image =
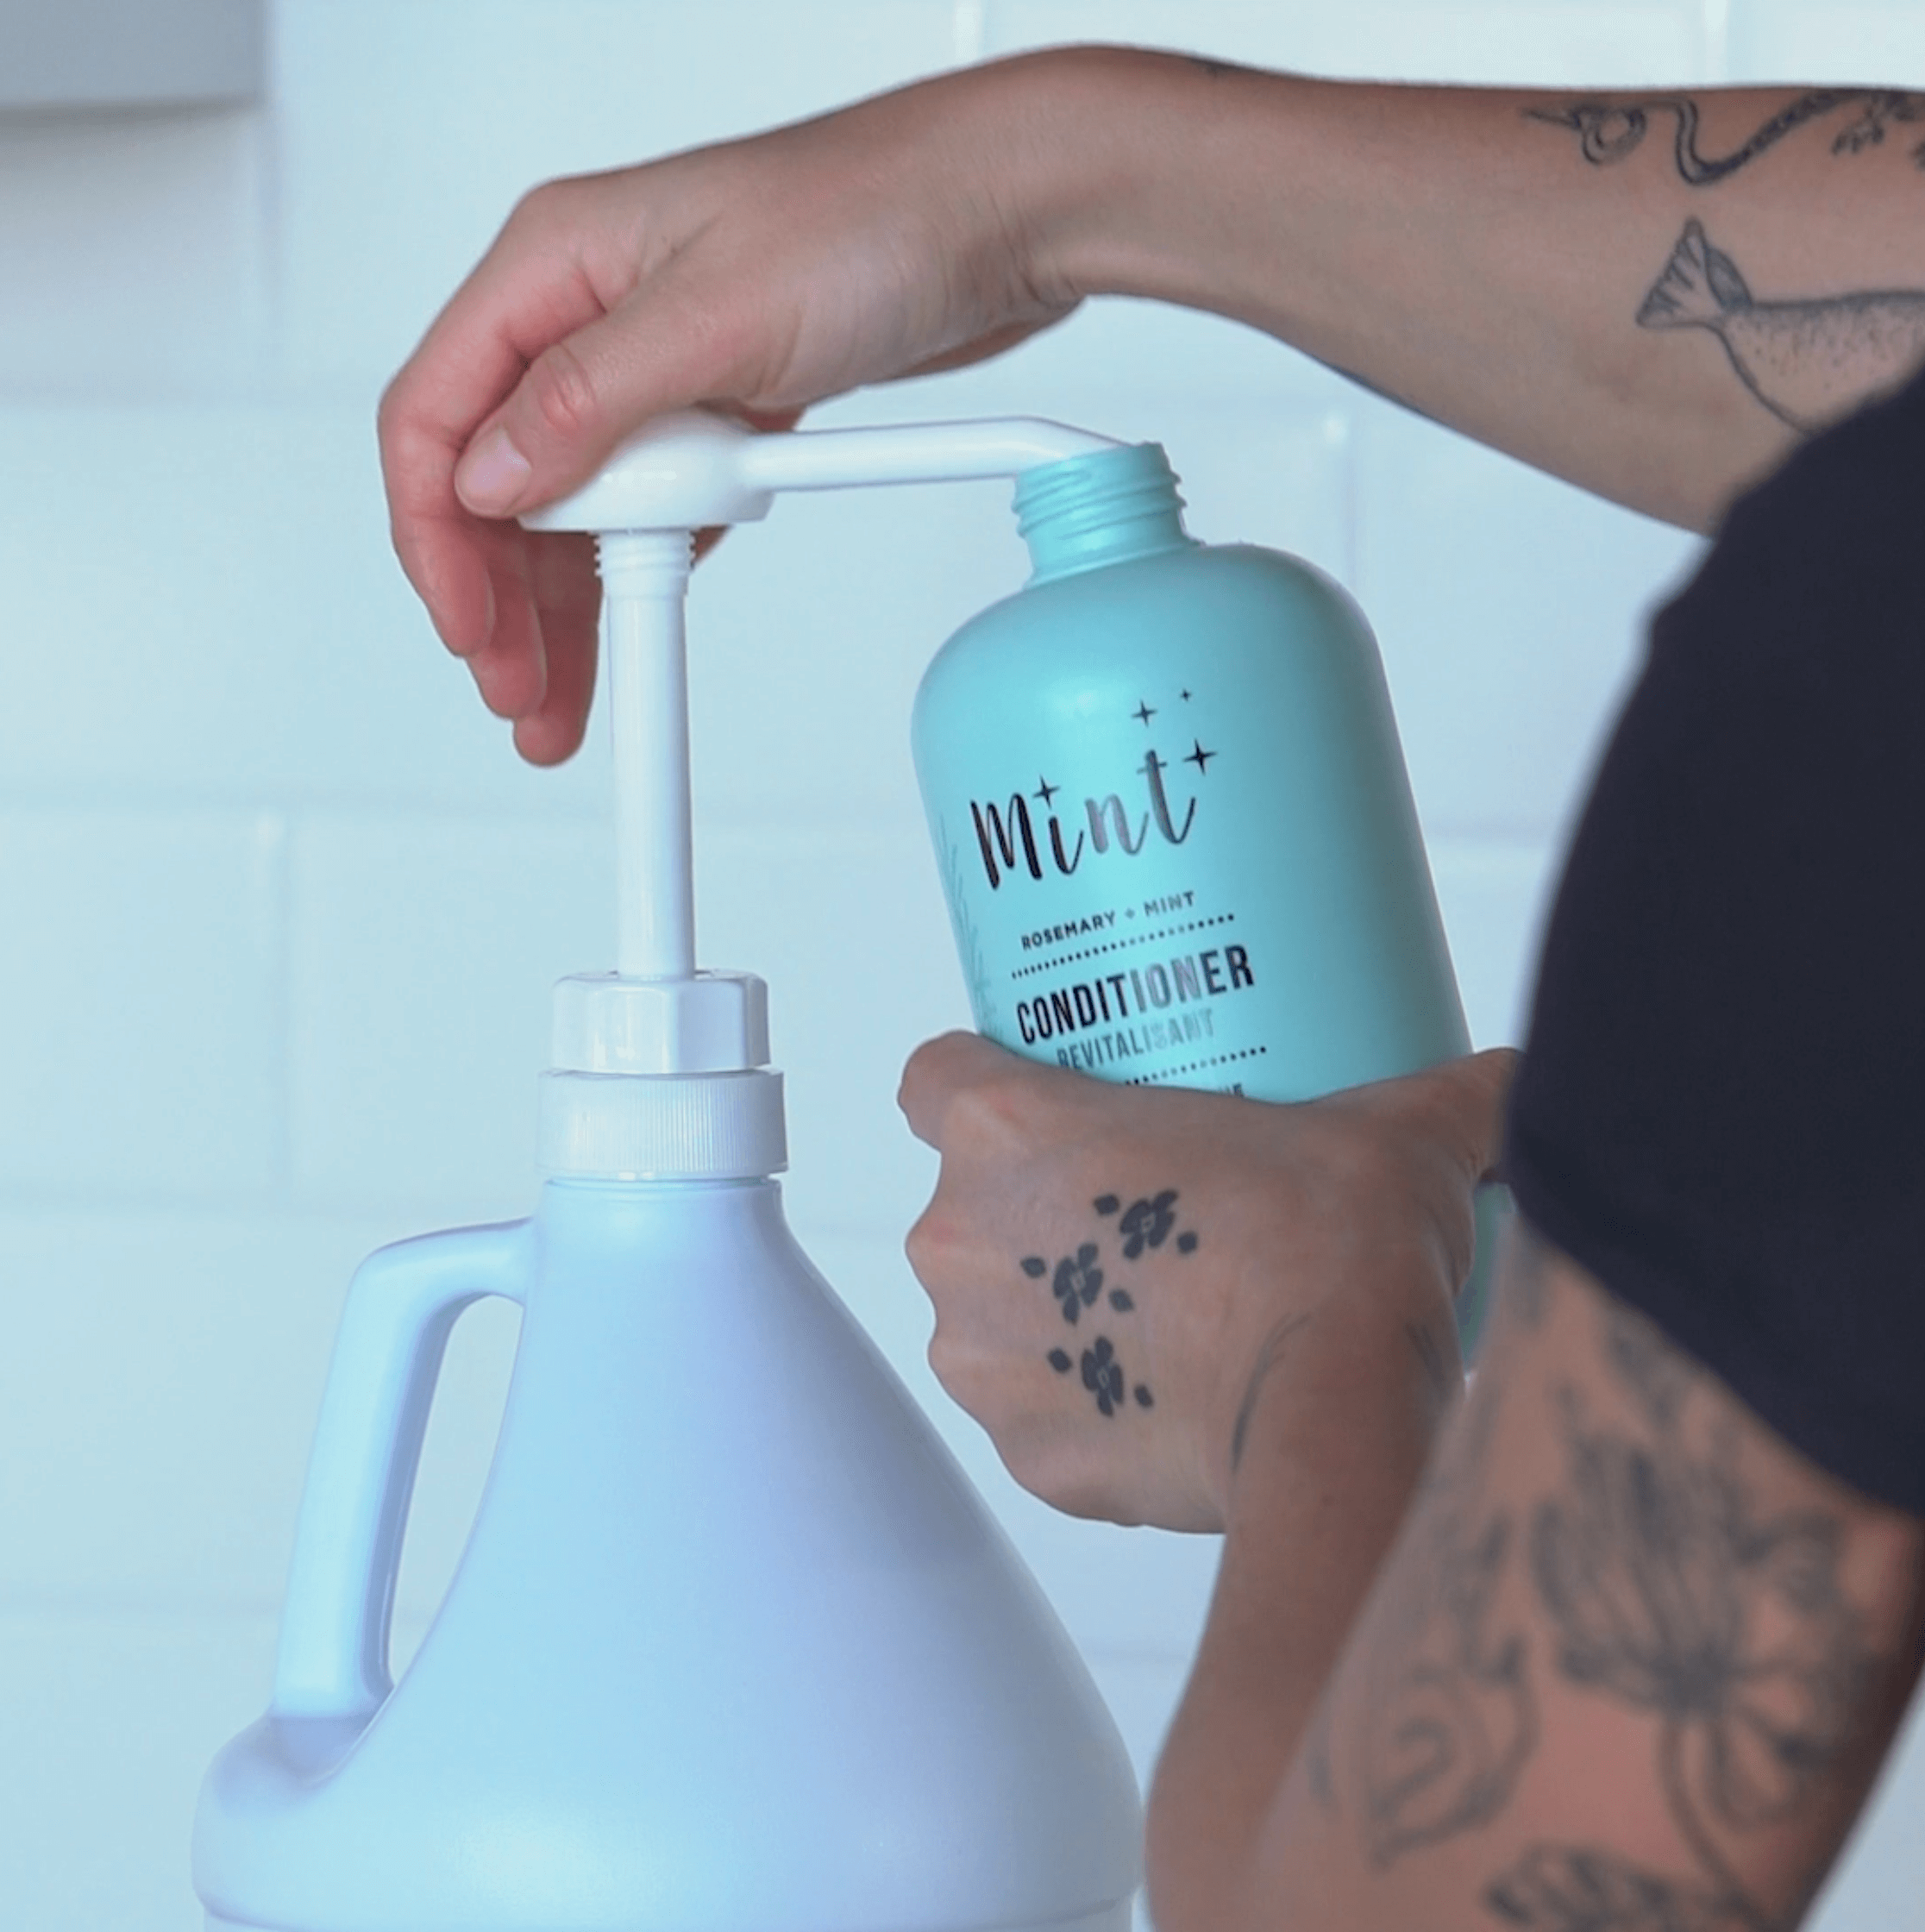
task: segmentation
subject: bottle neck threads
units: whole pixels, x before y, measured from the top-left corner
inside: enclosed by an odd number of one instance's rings
[[[1097,451],[1031,468],[1019,476],[1014,499],[1019,533],[1028,547],[1033,567],[1031,584],[1041,584],[1082,571],[1193,545],[1184,529],[1177,480],[1160,444],[1146,443]]]

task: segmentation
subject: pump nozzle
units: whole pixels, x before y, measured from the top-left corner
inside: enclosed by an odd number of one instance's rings
[[[1011,477],[1044,463],[1116,446],[1113,439],[1040,418],[1010,418],[812,431],[760,433],[710,411],[693,410],[664,416],[646,424],[619,445],[598,475],[573,495],[523,517],[526,528],[548,530],[693,530],[763,519],[776,492]]]

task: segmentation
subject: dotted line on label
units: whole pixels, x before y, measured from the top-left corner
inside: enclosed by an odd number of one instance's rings
[[[1012,969],[1011,979],[1019,980],[1072,963],[1135,945],[1151,944],[1175,936],[1233,922],[1235,915],[1232,913],[1190,922],[1153,933],[1140,933],[1045,961]]]
[[[1266,1054],[1268,1046],[1259,1046],[1200,1060],[1186,1066],[1129,1080],[1125,1084],[1134,1086],[1176,1080],[1194,1072]]]

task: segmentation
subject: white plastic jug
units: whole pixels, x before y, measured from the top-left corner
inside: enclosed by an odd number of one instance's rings
[[[1107,1712],[1055,1616],[929,1424],[787,1232],[774,1176],[787,1164],[781,1076],[768,1067],[765,988],[753,975],[695,970],[682,621],[692,524],[720,511],[754,517],[794,475],[740,476],[750,456],[860,481],[946,461],[956,474],[1043,460],[1091,441],[1045,425],[765,440],[705,418],[644,438],[548,526],[620,530],[601,543],[616,758],[620,971],[561,982],[540,1133],[547,1182],[530,1220],[432,1235],[376,1252],[352,1284],[310,1457],[269,1711],[216,1758],[195,1824],[194,1883],[220,1932],[1126,1932],[1140,1868],[1140,1813],[1132,1767]],[[387,1671],[389,1621],[403,1532],[440,1360],[460,1311],[490,1295],[525,1310],[499,1442],[467,1547],[437,1617],[398,1684]]]
[[[352,1287],[316,1444],[273,1705],[210,1772],[196,1831],[195,1874],[213,1926],[317,1932],[947,1932],[973,1927],[1126,1927],[1137,1876],[1135,1784],[1107,1714],[1053,1615],[918,1408],[792,1239],[774,1181],[636,1182],[555,1180],[531,1221],[425,1237],[372,1256]],[[498,1454],[458,1577],[413,1665],[391,1690],[383,1659],[401,1528],[441,1349],[459,1310],[480,1295],[505,1295],[526,1309]]]

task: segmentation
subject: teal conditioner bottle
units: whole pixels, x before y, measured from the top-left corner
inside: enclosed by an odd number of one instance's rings
[[[1203,547],[1185,532],[1176,478],[1160,446],[1147,444],[1085,455],[1031,469],[1019,480],[1014,505],[1034,569],[1026,586],[967,624],[938,653],[919,689],[912,725],[914,758],[978,1029],[1017,1053],[1119,1082],[1210,1088],[1270,1101],[1293,1101],[1418,1069],[1470,1050],[1464,1021],[1376,643],[1358,608],[1338,585],[1304,561],[1254,546]]]

